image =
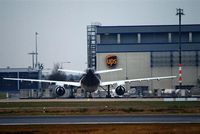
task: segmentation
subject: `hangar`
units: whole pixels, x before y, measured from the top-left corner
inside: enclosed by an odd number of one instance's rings
[[[102,70],[112,68],[123,68],[123,71],[111,74],[106,74],[102,75],[102,81],[113,80],[128,79],[149,77],[162,76],[174,75],[178,76],[178,60],[179,52],[178,54],[179,46],[178,42],[179,40],[179,34],[178,25],[153,25],[131,26],[102,26],[98,24],[87,25],[87,34],[88,56],[88,67],[96,68],[98,70]],[[182,74],[183,80],[182,79],[183,88],[197,87],[200,75],[200,24],[190,24],[186,25],[181,25],[181,36],[182,58],[183,70]],[[157,89],[173,89],[179,87],[178,78],[173,80],[155,81],[138,83],[134,83],[126,86],[129,88],[134,86],[138,87],[147,88],[152,90]]]

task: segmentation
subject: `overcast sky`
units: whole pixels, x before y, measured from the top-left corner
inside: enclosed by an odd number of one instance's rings
[[[86,27],[93,22],[100,22],[103,26],[112,25],[137,25],[178,24],[178,18],[176,15],[176,8],[183,8],[185,14],[182,18],[182,24],[200,24],[200,19],[199,15],[200,11],[200,0],[0,0],[0,68],[4,68],[8,66],[13,67],[27,67],[32,65],[31,55],[26,54],[35,50],[35,32],[39,32],[38,39],[39,62],[43,63],[46,68],[52,68],[54,63],[66,62],[70,61],[72,63],[64,63],[63,68],[84,70],[86,68],[87,54],[87,32]]]

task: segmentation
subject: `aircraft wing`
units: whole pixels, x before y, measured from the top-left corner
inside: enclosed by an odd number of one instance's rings
[[[165,76],[163,77],[157,77],[143,78],[136,79],[122,80],[113,81],[103,82],[99,85],[101,86],[112,85],[116,84],[120,85],[124,85],[125,83],[136,82],[147,81],[151,80],[155,80],[170,79],[178,77],[176,76]]]
[[[16,78],[4,78],[2,79],[8,80],[23,81],[35,82],[48,83],[55,83],[57,85],[63,85],[61,86],[66,85],[75,86],[79,87],[80,85],[80,83],[78,82],[62,81],[58,81],[50,80],[45,80],[31,79]]]

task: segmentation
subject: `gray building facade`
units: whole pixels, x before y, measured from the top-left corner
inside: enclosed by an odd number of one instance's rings
[[[92,34],[94,40],[91,46],[91,38],[92,37],[88,36],[88,48],[93,47],[94,50],[88,49],[88,62],[89,66],[97,69],[98,70],[108,69],[110,68],[107,64],[106,57],[109,55],[117,57],[117,63],[115,68],[123,68],[123,71],[116,73],[112,75],[108,74],[102,75],[102,80],[104,81],[108,80],[127,79],[149,77],[159,76],[174,75],[178,76],[178,66],[179,34],[178,25],[155,25],[133,26],[103,26],[93,25],[95,30]],[[191,24],[189,25],[181,25],[181,43],[182,53],[183,75],[183,86],[196,86],[200,75],[200,24]],[[151,89],[164,88],[175,88],[178,84],[178,78],[171,80],[165,80],[158,82],[156,81],[140,83],[133,83],[136,85],[140,85],[147,86]]]

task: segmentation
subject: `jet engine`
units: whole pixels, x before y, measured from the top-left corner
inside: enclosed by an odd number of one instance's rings
[[[120,85],[121,86],[118,86],[115,90],[116,94],[119,95],[123,95],[125,92],[125,87]]]
[[[65,93],[65,88],[61,86],[57,86],[55,89],[57,95],[59,96],[63,96]]]

